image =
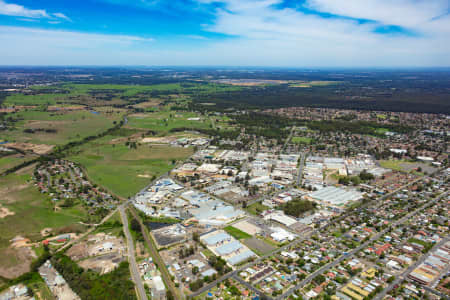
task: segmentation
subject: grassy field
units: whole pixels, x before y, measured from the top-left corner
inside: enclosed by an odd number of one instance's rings
[[[145,85],[130,85],[108,84],[66,84],[62,87],[69,90],[73,94],[86,94],[92,91],[111,91],[117,93],[119,93],[124,96],[135,96],[141,94],[148,94],[152,92],[170,92],[175,94],[184,92],[187,93],[209,93],[240,90],[242,88],[222,84],[206,83],[203,84],[199,83],[169,83],[167,84]]]
[[[251,238],[252,236],[232,226],[228,226],[224,228],[225,231],[232,236],[238,240]]]
[[[377,128],[375,131],[376,134],[379,135],[385,135],[388,131],[389,133],[389,129],[385,128]]]
[[[174,92],[181,91],[182,87],[179,83],[169,83],[171,84],[166,84],[150,85],[146,86],[142,85],[130,85],[108,84],[65,84],[63,88],[70,89],[71,93],[82,94],[86,94],[92,91],[112,91],[121,94],[125,96],[133,96],[142,93],[146,93],[154,91],[172,91]]]
[[[429,174],[434,172],[438,169],[428,164],[422,162],[402,160],[383,160],[379,162],[382,167],[387,168],[398,171],[412,173],[418,176],[422,176],[426,173],[425,172]]]
[[[406,171],[404,167],[402,167],[402,164],[414,164],[411,162],[409,162],[405,160],[383,160],[379,161],[381,167],[391,169],[397,171],[405,172]]]
[[[68,83],[60,85],[48,87],[32,87],[34,94],[25,95],[21,93],[10,95],[5,99],[4,104],[8,106],[18,105],[33,106],[65,104],[82,104],[95,106],[99,104],[107,105],[126,103],[119,98],[124,97],[129,100],[135,99],[140,97],[159,93],[165,96],[172,94],[176,95],[183,94],[187,95],[196,94],[212,94],[220,92],[233,91],[241,90],[241,87],[211,83],[176,83],[149,85],[131,85],[109,84],[76,84]]]
[[[75,149],[76,153],[70,156],[69,159],[81,164],[86,168],[88,176],[93,182],[106,188],[116,194],[123,197],[129,197],[133,195],[148,184],[152,177],[161,175],[174,167],[173,160],[183,160],[193,153],[191,148],[178,148],[161,145],[146,145],[138,146],[137,149],[130,149],[123,143],[116,143],[110,142],[117,137],[107,136],[103,138],[86,144],[79,148]]]
[[[89,96],[89,92],[98,92],[113,93],[116,97],[123,96],[133,96],[137,94],[155,91],[171,91],[176,92],[181,90],[180,84],[164,84],[147,86],[127,85],[103,84],[65,84],[59,87],[64,92],[60,93],[39,93],[39,89],[33,89],[38,94],[34,95],[15,94],[8,96],[3,104],[10,105],[24,105],[28,106],[41,105],[53,105],[63,103],[77,102],[85,98],[76,98],[80,96]]]
[[[15,94],[7,97],[4,102],[5,105],[23,105],[27,106],[46,105],[54,105],[58,102],[65,102],[67,96],[64,94],[43,94],[31,95]]]
[[[257,202],[247,207],[246,210],[250,213],[254,215],[258,215],[261,212],[268,209],[268,207],[264,205],[263,205],[259,202]]]
[[[166,112],[162,111],[164,112],[159,112],[143,114],[137,114],[129,116],[129,122],[126,127],[133,128],[151,130],[155,131],[159,133],[168,133],[171,129],[176,128],[183,128],[181,127],[196,129],[208,129],[213,128],[212,121],[207,117],[203,117],[195,113],[185,112]],[[200,118],[200,120],[187,120],[190,118]]]
[[[400,165],[406,163],[406,161],[402,160],[382,160],[380,161],[379,162],[381,167],[390,169],[398,171],[404,171],[404,168]]]
[[[40,193],[31,181],[31,170],[23,174],[11,174],[0,178],[0,202],[2,206],[8,209],[15,214],[0,218],[0,269],[6,268],[13,268],[17,265],[25,263],[18,252],[9,248],[10,240],[18,235],[29,238],[33,241],[37,241],[42,239],[40,231],[45,228],[52,228],[55,230],[75,224],[83,220],[85,214],[83,209],[79,207],[54,211],[52,201],[45,195]]]
[[[120,236],[122,233],[122,229],[123,227],[119,212],[117,211],[104,223],[96,228],[90,235],[94,235],[98,233],[102,232],[116,236]]]
[[[12,154],[14,155],[3,156],[5,157],[0,157],[0,173],[4,172],[4,171],[28,160],[34,159],[32,155],[28,155],[24,156],[20,154]]]
[[[311,143],[313,139],[308,137],[292,137],[291,141],[292,143],[301,144],[311,144]]]
[[[11,142],[27,142],[37,144],[43,144],[56,145],[65,144],[71,141],[79,140],[87,136],[98,134],[113,126],[113,122],[119,122],[122,118],[122,113],[112,113],[102,112],[97,114],[87,111],[59,112],[58,113],[39,111],[24,111],[6,115],[19,119],[14,124],[15,129],[2,132],[2,138]],[[35,131],[41,129],[47,130],[53,128],[56,132]],[[35,130],[34,133],[27,133],[23,131],[27,129]]]

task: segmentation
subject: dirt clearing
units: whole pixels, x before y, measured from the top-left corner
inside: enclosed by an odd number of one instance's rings
[[[10,143],[9,142],[8,147],[18,149],[22,151],[31,151],[39,155],[48,153],[52,150],[54,146],[52,145],[41,144],[23,143]]]
[[[0,206],[0,218],[4,218],[11,215],[14,215],[15,213],[11,211],[7,208],[3,207]]]
[[[244,240],[244,244],[250,248],[250,249],[255,251],[258,254],[265,254],[270,252],[274,250],[276,248],[273,246],[268,244],[263,241],[256,238],[257,237],[252,237],[252,238]]]

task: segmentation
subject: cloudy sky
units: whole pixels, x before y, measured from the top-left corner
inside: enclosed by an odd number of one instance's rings
[[[340,67],[421,67],[450,66],[450,29],[449,0],[109,0],[0,0],[0,65],[203,65],[228,66]]]

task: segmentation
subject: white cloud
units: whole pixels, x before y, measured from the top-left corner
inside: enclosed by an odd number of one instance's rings
[[[204,36],[198,35],[185,35],[180,37],[184,37],[189,39],[200,40],[208,40],[208,38]]]
[[[39,9],[38,10],[28,9],[23,6],[15,4],[10,4],[6,3],[2,0],[0,0],[0,14],[13,16],[17,16],[33,18],[48,18],[49,16],[45,10]]]
[[[61,13],[56,13],[50,14],[44,9],[30,9],[18,4],[7,3],[2,0],[0,0],[0,15],[4,15],[20,17],[33,18],[37,19],[42,18],[50,18],[50,19],[54,18],[63,19],[69,21],[71,20],[65,15]]]
[[[71,21],[71,19],[64,14],[62,13],[53,13],[52,15],[57,18],[66,20],[67,21]]]
[[[239,37],[231,41],[221,42],[217,49],[227,49],[223,54],[228,58],[232,57],[238,62],[244,61],[250,65],[258,65],[262,63],[274,65],[296,66],[450,66],[450,51],[449,20],[448,16],[432,21],[435,16],[446,13],[441,1],[431,0],[348,0],[344,1],[324,0],[307,0],[307,4],[325,12],[360,18],[374,19],[381,23],[400,25],[409,25],[420,34],[415,36],[380,34],[374,32],[378,25],[374,22],[361,24],[350,19],[340,18],[326,18],[313,14],[306,14],[290,8],[278,9],[273,5],[280,4],[282,0],[199,0],[203,2],[221,2],[226,8],[216,10],[216,18],[213,24],[205,26],[205,30]],[[400,15],[391,15],[391,9]],[[426,7],[425,1],[429,2],[431,7]],[[404,7],[395,3],[403,3]],[[341,11],[337,11],[339,3]],[[379,5],[375,8],[375,1]],[[420,23],[420,26],[412,26]]]
[[[395,25],[409,27],[415,27],[430,21],[434,18],[448,12],[449,6],[448,0],[347,0],[343,1],[329,0],[307,0],[306,5],[313,9],[323,12],[330,13],[337,15],[361,19],[367,19],[376,21],[388,25]]]
[[[450,16],[446,15],[423,23],[414,29],[420,33],[416,36],[398,35],[386,35],[374,33],[377,24],[373,23],[360,24],[355,21],[339,18],[324,18],[318,15],[308,14],[290,8],[280,9],[273,7],[282,0],[221,0],[223,8],[215,10],[215,18],[211,24],[204,26],[204,30],[234,37],[220,40],[212,38],[200,42],[203,36],[191,35],[180,35],[177,40],[162,44],[149,39],[133,36],[99,34],[0,26],[0,64],[69,65],[217,65],[315,67],[403,67],[426,66],[450,66]],[[198,0],[203,3],[214,2],[210,0]],[[427,16],[419,19],[426,20]]]
[[[0,60],[0,64],[7,64],[18,65],[22,64],[41,65],[53,65],[90,64],[95,65],[116,64],[124,58],[130,58],[125,53],[132,51],[135,47],[152,45],[153,39],[124,35],[111,35],[53,30],[34,29],[25,27],[0,26]]]

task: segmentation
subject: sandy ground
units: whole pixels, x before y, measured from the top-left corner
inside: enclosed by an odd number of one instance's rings
[[[88,247],[86,243],[78,243],[69,248],[68,252],[67,250],[67,255],[72,258],[70,259],[77,260],[87,257],[89,255],[88,251]]]
[[[108,273],[112,271],[117,267],[119,263],[125,259],[123,256],[118,253],[113,253],[105,255],[94,257],[80,261],[79,264],[82,268],[94,270],[102,274]]]
[[[234,227],[250,235],[255,235],[261,232],[262,230],[262,229],[255,225],[248,222],[244,220],[244,221],[239,222],[232,225]]]
[[[11,240],[11,247],[14,248],[19,248],[31,246],[30,245],[31,242],[30,239],[22,237],[23,236],[17,236]]]
[[[40,233],[43,237],[45,237],[49,235],[52,231],[54,229],[50,228],[45,228],[41,230]]]
[[[78,105],[72,105],[70,106],[48,106],[47,111],[66,111],[81,110],[85,110],[86,108],[86,106]]]
[[[141,140],[142,143],[164,143],[166,144],[171,142],[175,140],[176,140],[176,138],[164,137],[148,137]]]
[[[146,174],[140,174],[136,177],[145,178],[150,178],[153,176]]]
[[[15,261],[16,263],[10,266],[2,264],[0,264],[0,276],[11,279],[19,276],[29,271],[30,269],[30,264],[35,257],[35,253],[28,247],[24,247],[15,249],[11,247],[3,251],[3,255],[8,258],[11,262]]]
[[[11,211],[7,208],[3,207],[0,206],[0,218],[4,218],[10,215],[14,215],[15,213]]]
[[[11,143],[7,144],[8,147],[15,148],[24,151],[31,151],[37,154],[45,154],[49,152],[53,149],[53,145],[38,144],[26,143]]]

